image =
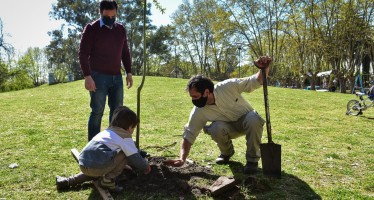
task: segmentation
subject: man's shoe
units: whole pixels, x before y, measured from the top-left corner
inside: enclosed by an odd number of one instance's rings
[[[58,176],[56,176],[56,186],[57,190],[62,190],[69,189],[70,185],[69,187],[69,179],[64,177]]]
[[[217,158],[215,162],[218,164],[225,164],[229,163],[230,158],[234,155],[235,151],[234,151],[229,155],[224,155],[222,154],[218,157]]]
[[[258,169],[258,162],[247,162],[246,166],[244,168],[244,174],[253,174],[257,173]]]

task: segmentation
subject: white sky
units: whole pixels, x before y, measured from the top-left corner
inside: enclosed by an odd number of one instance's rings
[[[5,41],[13,46],[18,54],[25,52],[28,47],[38,47],[42,48],[49,44],[50,38],[47,33],[52,30],[59,29],[61,22],[54,20],[49,17],[49,13],[52,8],[52,4],[57,2],[57,0],[20,0],[16,1],[6,0],[0,0],[0,17],[3,23],[3,33],[9,34],[11,36],[5,36]],[[169,24],[170,22],[169,16],[177,9],[179,4],[181,4],[182,0],[157,0],[166,9],[165,14],[162,14],[152,6],[152,15],[151,17],[153,24],[157,26]],[[146,1],[149,2],[153,2],[150,0]]]

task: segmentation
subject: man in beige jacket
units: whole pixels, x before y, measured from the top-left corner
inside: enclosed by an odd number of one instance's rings
[[[185,162],[193,144],[201,130],[210,135],[212,139],[216,142],[221,153],[216,160],[216,164],[227,164],[234,153],[234,147],[231,140],[245,135],[246,139],[246,158],[247,162],[243,172],[249,174],[253,174],[257,172],[258,168],[258,162],[260,158],[260,144],[265,120],[261,118],[248,101],[240,94],[245,91],[249,93],[262,86],[262,75],[260,70],[257,74],[244,78],[229,79],[214,85],[210,79],[201,75],[194,76],[190,79],[187,85],[187,89],[194,105],[195,105],[190,114],[189,120],[184,129],[179,159],[166,160],[164,163],[171,166],[178,167],[182,166]],[[267,74],[269,71],[269,66],[271,62],[271,58],[267,56],[261,56],[254,64],[260,68],[265,68]],[[206,122],[212,122],[209,126]]]

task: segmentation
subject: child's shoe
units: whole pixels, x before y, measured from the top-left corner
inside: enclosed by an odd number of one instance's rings
[[[99,185],[103,188],[107,189],[111,192],[118,193],[123,191],[124,189],[124,188],[117,185],[116,184],[114,179],[107,178],[103,176],[100,180],[99,183]]]
[[[87,181],[90,181],[95,179],[96,178],[92,177],[86,175],[81,172],[81,173],[68,177],[66,177],[56,176],[56,184],[57,190],[65,190],[74,187],[83,183]]]
[[[64,177],[58,176],[56,176],[56,184],[57,190],[65,190],[70,188],[69,183],[69,179]]]

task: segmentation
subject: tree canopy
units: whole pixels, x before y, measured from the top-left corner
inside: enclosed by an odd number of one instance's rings
[[[268,55],[274,58],[269,79],[271,84],[277,83],[285,87],[289,86],[302,88],[309,84],[313,87],[321,83],[321,78],[317,76],[321,71],[333,71],[328,81],[331,86],[333,81],[337,82],[341,92],[353,87],[355,78],[358,73],[362,74],[366,84],[374,70],[374,2],[370,0],[292,0],[266,1],[254,0],[183,0],[176,11],[172,15],[170,24],[158,27],[154,26],[151,20],[151,5],[164,12],[162,5],[155,0],[147,4],[146,34],[147,54],[145,59],[143,52],[143,0],[132,0],[130,1],[118,1],[118,22],[124,24],[127,30],[130,50],[132,57],[132,69],[134,74],[140,75],[144,60],[148,58],[146,74],[150,75],[169,76],[173,70],[179,70],[185,78],[198,73],[204,74],[218,80],[234,77],[248,76],[258,71],[251,62],[261,55]],[[58,30],[50,30],[51,42],[42,52],[45,57],[43,66],[56,75],[59,81],[63,81],[67,74],[73,74],[76,79],[83,78],[80,69],[78,59],[78,48],[82,31],[85,25],[99,18],[99,2],[95,0],[58,0],[50,13],[51,18],[66,21]],[[0,19],[0,53],[1,57],[12,54],[13,48],[5,42]],[[31,62],[26,62],[29,55],[35,55],[28,52],[17,65],[35,67]],[[35,76],[30,74],[35,83]]]

